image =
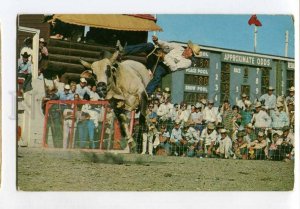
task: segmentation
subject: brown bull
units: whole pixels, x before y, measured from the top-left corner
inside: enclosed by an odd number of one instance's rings
[[[150,77],[148,71],[144,65],[138,62],[131,60],[127,60],[120,63],[116,62],[116,58],[118,57],[118,52],[116,52],[111,56],[95,62],[91,64],[81,60],[81,63],[86,67],[92,70],[96,77],[97,92],[99,96],[109,100],[112,107],[120,124],[122,136],[126,139],[131,149],[135,147],[134,141],[129,131],[128,120],[126,113],[126,111],[132,111],[140,108],[141,113],[141,117],[144,119],[146,113],[147,103],[147,95],[145,89],[150,80]],[[82,76],[86,77],[87,72],[83,72]]]

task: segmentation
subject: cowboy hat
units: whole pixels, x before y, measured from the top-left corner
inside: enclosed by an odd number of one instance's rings
[[[167,88],[164,88],[164,92],[166,93],[170,93],[171,92],[169,87],[165,87]]]
[[[24,52],[24,53],[20,55],[24,58],[29,58],[31,55],[26,52]]]
[[[227,130],[223,128],[223,129],[220,130],[220,133],[227,133]]]
[[[295,91],[295,87],[293,86],[288,89],[290,91]]]
[[[262,136],[260,137],[264,136],[264,132],[260,131],[258,132],[258,136]]]
[[[248,96],[244,93],[243,92],[242,97],[246,97]]]
[[[208,100],[208,104],[214,104],[214,101],[212,100]]]
[[[284,126],[282,129],[283,132],[290,130],[290,127],[288,126]]]
[[[245,105],[249,107],[250,105],[251,107],[251,103],[252,104],[250,100],[246,100],[245,103]]]
[[[64,89],[69,90],[70,90],[70,85],[68,84],[67,83],[64,87]]]
[[[253,127],[252,123],[248,123],[246,126],[246,128],[254,129],[253,128]]]
[[[207,126],[208,129],[214,129],[215,127],[213,123],[209,123]]]
[[[207,100],[203,98],[204,99],[202,99],[199,101],[203,104],[206,104],[207,102]]]
[[[258,107],[261,107],[261,102],[257,102],[255,105],[256,109]]]
[[[272,90],[273,92],[274,89],[271,85],[270,87],[269,85],[268,90]]]
[[[237,134],[237,137],[243,137],[244,136],[244,132],[243,131],[239,131]]]
[[[277,108],[282,107],[283,107],[283,104],[282,103],[278,103],[276,104]]]
[[[87,82],[85,78],[80,78],[80,82],[84,83],[88,83]]]
[[[199,55],[200,53],[200,46],[196,44],[193,44],[192,41],[189,40],[187,44],[188,47],[192,49],[194,55]]]
[[[40,38],[39,41],[40,42],[44,43],[45,42],[44,38]]]
[[[196,107],[197,109],[201,107],[201,105],[198,101],[195,105],[195,109]]]

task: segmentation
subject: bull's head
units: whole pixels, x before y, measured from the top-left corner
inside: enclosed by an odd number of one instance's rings
[[[81,60],[80,61],[82,65],[89,69],[92,69],[97,78],[97,80],[96,84],[97,90],[96,90],[100,97],[101,97],[105,98],[109,89],[110,86],[113,81],[113,72],[115,68],[114,65],[119,54],[120,53],[116,52],[113,55],[102,59],[91,64],[85,61]]]

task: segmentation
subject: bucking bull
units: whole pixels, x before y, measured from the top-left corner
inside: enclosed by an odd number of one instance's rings
[[[149,75],[148,71],[144,65],[138,62],[132,60],[128,60],[120,62],[117,61],[117,57],[119,56],[119,52],[117,51],[112,55],[108,55],[104,58],[91,64],[83,60],[80,60],[81,64],[92,71],[95,76],[96,82],[97,92],[101,98],[102,97],[108,100],[120,124],[122,137],[126,139],[131,151],[135,148],[136,145],[132,136],[129,130],[129,121],[126,112],[140,109],[140,121],[145,121],[148,97],[145,89],[151,79]],[[88,71],[82,72],[82,77],[91,78],[92,74]]]

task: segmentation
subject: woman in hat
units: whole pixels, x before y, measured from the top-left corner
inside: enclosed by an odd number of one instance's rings
[[[122,52],[123,55],[131,55],[138,54],[144,52],[148,54],[147,64],[147,68],[153,71],[153,77],[146,89],[146,90],[149,95],[153,93],[155,89],[159,84],[162,78],[163,77],[172,72],[190,67],[192,64],[191,60],[193,56],[198,56],[200,53],[200,47],[190,41],[187,44],[186,48],[183,47],[175,43],[171,43],[159,40],[157,36],[152,36],[152,40],[155,44],[149,43],[143,43],[141,44],[122,47],[119,41],[117,43],[117,49]],[[158,47],[161,48],[161,53],[154,53]],[[158,57],[154,57],[150,55],[157,55]]]

